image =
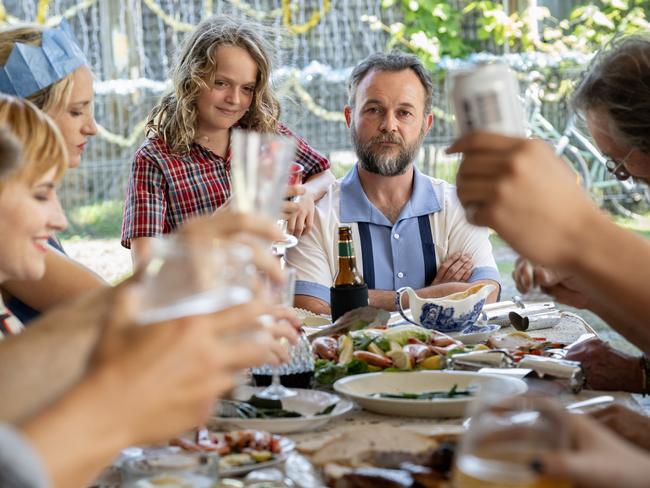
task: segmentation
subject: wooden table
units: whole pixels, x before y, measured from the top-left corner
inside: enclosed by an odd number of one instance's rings
[[[426,419],[407,417],[392,417],[375,414],[356,408],[344,416],[334,419],[322,428],[308,432],[286,435],[295,441],[297,446],[312,439],[316,436],[336,436],[338,432],[349,426],[369,425],[385,423],[405,429],[413,429],[419,432],[434,433],[440,430],[442,425],[447,431],[451,425],[460,428],[463,419]],[[536,337],[544,337],[548,340],[570,344],[585,334],[597,334],[581,317],[571,313],[563,313],[561,322],[555,328],[532,331],[530,335]],[[314,488],[323,486],[318,474],[304,457],[297,453],[293,453],[288,458],[284,467],[285,474],[298,486],[305,488]],[[553,395],[564,404],[587,399],[604,393],[596,391],[585,391],[575,394],[565,389],[556,389]],[[119,472],[114,468],[108,468],[92,487],[111,488],[119,486]],[[645,411],[644,405],[640,403],[635,395],[622,392],[606,392],[616,398],[618,402],[634,410]],[[548,387],[550,383],[543,380],[531,380],[528,385],[534,390],[541,385]],[[514,329],[508,327],[500,329],[503,332],[514,331]]]

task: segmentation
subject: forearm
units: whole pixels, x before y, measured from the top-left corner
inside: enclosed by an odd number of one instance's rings
[[[328,190],[330,186],[335,181],[335,177],[329,169],[311,177],[303,183],[307,191],[311,193],[315,202],[322,198]]]
[[[85,486],[114,458],[121,448],[129,445],[128,426],[120,423],[122,417],[119,411],[119,389],[108,384],[111,380],[96,374],[86,379],[73,388],[70,392],[50,406],[44,412],[22,424],[20,429],[40,456],[53,485],[59,488]]]
[[[369,301],[369,305],[373,307],[385,310],[392,311],[397,310],[396,303],[396,292],[388,290],[369,290],[368,293]]]
[[[75,313],[75,317],[71,317],[65,310],[54,310],[34,321],[31,326],[19,335],[10,337],[0,342],[0,420],[12,422],[17,422],[32,414],[57,397],[79,379],[86,370],[88,360],[98,338],[100,325],[97,317],[108,312],[107,303],[94,299],[106,291],[103,290],[83,298],[89,302],[83,313]]]
[[[331,311],[330,305],[326,302],[317,298],[307,295],[296,295],[294,301],[294,306],[314,313],[319,314],[329,315]]]
[[[0,348],[0,397],[4,399],[0,404],[0,419],[4,421],[16,422],[39,410],[50,402],[77,381],[86,370],[87,362],[98,335],[92,328],[77,329],[67,332],[64,327],[58,327],[49,334],[34,334],[33,338],[13,344],[7,341],[7,345]],[[31,329],[20,335],[26,335]]]
[[[650,348],[644,347],[640,342],[639,330],[634,321],[629,315],[623,311],[615,310],[608,305],[603,303],[599,300],[590,299],[589,304],[586,308],[594,313],[613,328],[630,342],[638,347],[647,354],[650,354]]]
[[[15,297],[37,310],[42,312],[62,303],[75,299],[91,290],[108,286],[105,281],[91,270],[54,250],[50,250],[46,256],[46,272],[42,279],[35,281],[7,281],[2,284],[2,288]]]
[[[650,274],[650,246],[647,241],[609,221],[604,215],[594,213],[589,222],[585,222],[578,226],[582,231],[575,244],[575,253],[567,259],[565,265],[569,273],[578,278],[580,288],[591,298],[592,308],[622,334],[633,341],[642,350],[650,352],[650,328],[648,322],[650,315],[650,298],[647,285]]]
[[[436,298],[446,296],[453,293],[464,291],[481,282],[473,283],[447,283],[435,285],[416,290],[416,293],[423,298]],[[380,309],[392,311],[396,310],[396,292],[388,290],[369,290],[368,294],[369,298],[369,305]],[[304,295],[296,295],[294,304],[297,308],[301,308],[319,314],[330,314],[331,310],[329,304],[315,297]],[[496,301],[499,289],[498,283],[486,279],[485,283],[493,283],[498,287],[487,299],[488,303]],[[408,307],[408,298],[405,294],[402,303],[404,307]]]
[[[149,259],[153,242],[157,239],[154,237],[140,237],[131,240],[131,254],[133,267],[134,271],[142,268]]]

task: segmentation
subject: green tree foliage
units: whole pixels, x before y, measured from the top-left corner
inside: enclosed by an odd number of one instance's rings
[[[561,20],[556,27],[549,27],[545,35],[559,39],[567,47],[583,50],[596,50],[618,34],[628,34],[640,31],[646,31],[650,30],[649,15],[650,3],[646,0],[605,0],[575,7],[568,19]]]
[[[479,50],[487,43],[500,47],[508,47],[511,51],[524,52],[539,51],[560,54],[570,49],[588,53],[596,50],[616,35],[650,29],[650,2],[646,0],[606,0],[586,2],[575,7],[567,19],[554,19],[546,7],[537,7],[509,13],[505,12],[502,2],[485,0],[467,2],[464,8],[460,10],[446,0],[383,0],[383,8],[398,7],[402,11],[403,21],[389,26],[381,24],[375,17],[367,19],[374,28],[380,28],[390,33],[389,48],[401,45],[418,54],[431,70],[435,70],[436,62],[443,56],[461,58]],[[469,38],[465,35],[469,25],[476,25],[475,36]]]

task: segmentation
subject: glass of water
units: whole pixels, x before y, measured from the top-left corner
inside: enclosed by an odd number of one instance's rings
[[[146,488],[154,486],[167,486],[195,488],[213,488],[219,479],[219,457],[213,453],[186,452],[178,451],[170,448],[156,450],[125,460],[121,467],[122,480],[128,488]]]
[[[558,403],[551,398],[533,395],[507,396],[492,394],[488,383],[475,402],[469,428],[462,440],[457,456],[452,485],[459,488],[487,487],[514,488],[570,488],[570,484],[562,480],[550,479],[538,474],[532,467],[532,463],[546,453],[553,451],[568,450],[570,442],[566,414]]]
[[[242,244],[221,241],[209,244],[205,242],[197,242],[172,236],[164,239],[157,240],[153,243],[151,259],[145,267],[140,289],[140,305],[136,320],[142,325],[188,316],[212,313],[250,301],[253,297],[252,287],[254,282],[255,268],[252,262],[252,252],[250,248]]]

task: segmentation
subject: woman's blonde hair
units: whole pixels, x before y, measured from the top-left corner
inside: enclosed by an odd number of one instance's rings
[[[56,168],[55,181],[59,180],[63,175],[67,166],[68,157],[64,141],[55,123],[31,102],[4,94],[0,94],[0,124],[22,147],[22,156],[18,164],[14,164],[6,179],[0,182],[0,191],[6,181],[18,179],[30,185],[39,180],[42,176],[53,168]]]
[[[60,80],[25,98],[30,101],[40,109],[49,114],[55,114],[63,111],[69,102],[73,87],[72,72]],[[43,32],[46,27],[39,25],[29,25],[13,26],[0,30],[0,65],[4,65],[7,61],[16,43],[19,42],[24,44],[40,46],[42,41],[42,36]]]
[[[150,114],[147,123],[147,135],[161,137],[173,153],[186,153],[194,140],[197,117],[196,101],[201,89],[211,86],[216,68],[216,51],[219,46],[236,46],[245,49],[256,63],[258,70],[252,104],[239,122],[243,127],[262,132],[276,132],[280,113],[280,105],[273,95],[269,80],[273,64],[272,47],[263,34],[271,31],[257,23],[242,21],[226,16],[215,16],[202,21],[184,41],[175,64],[170,73],[173,85],[173,92],[165,96]]]
[[[0,127],[0,182],[18,168],[22,159],[22,152],[20,144],[7,128]]]

